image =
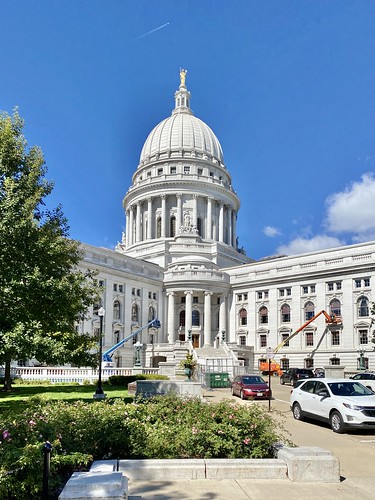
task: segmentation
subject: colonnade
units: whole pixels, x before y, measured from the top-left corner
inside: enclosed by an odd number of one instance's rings
[[[227,311],[226,307],[227,301],[227,297],[225,293],[215,294],[210,291],[200,291],[188,290],[183,292],[185,299],[185,337],[189,331],[198,331],[201,337],[200,346],[212,346],[217,335],[222,332],[227,330]],[[166,293],[167,297],[167,331],[168,341],[171,345],[177,340],[178,328],[176,323],[178,318],[177,311],[176,297],[181,297],[181,292],[175,292],[171,291]],[[192,326],[193,303],[193,295],[198,295],[204,293],[203,316],[203,330],[201,325],[197,330]],[[212,295],[219,296],[219,329],[213,331],[212,326]]]
[[[128,248],[139,242],[156,238],[172,237],[178,234],[180,229],[185,224],[183,211],[189,215],[190,226],[198,228],[198,220],[201,216],[198,212],[198,199],[202,199],[204,204],[200,227],[201,237],[208,240],[213,240],[226,243],[236,249],[236,228],[237,212],[233,207],[221,201],[217,201],[211,196],[190,195],[188,208],[183,206],[183,196],[181,192],[173,195],[161,194],[153,197],[149,196],[144,200],[139,201],[127,207],[126,212],[126,240]],[[175,218],[176,234],[171,234],[171,217]],[[168,202],[172,202],[174,206],[167,208]]]

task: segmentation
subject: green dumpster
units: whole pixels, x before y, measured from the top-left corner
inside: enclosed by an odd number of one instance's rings
[[[210,373],[206,373],[206,384],[207,388],[225,388],[229,386],[229,375],[228,373],[218,372],[208,372]]]

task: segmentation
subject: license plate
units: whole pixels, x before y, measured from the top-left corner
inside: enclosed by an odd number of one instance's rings
[[[258,391],[257,395],[258,397],[262,397],[263,395],[263,393],[259,393]]]

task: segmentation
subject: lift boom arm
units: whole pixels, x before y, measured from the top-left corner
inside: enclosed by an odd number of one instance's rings
[[[102,354],[102,361],[109,362],[113,361],[112,360],[112,354],[118,349],[125,343],[129,340],[137,335],[142,331],[147,328],[153,327],[158,328],[160,328],[161,324],[161,322],[157,319],[152,319],[147,325],[136,330],[132,333],[120,341]]]

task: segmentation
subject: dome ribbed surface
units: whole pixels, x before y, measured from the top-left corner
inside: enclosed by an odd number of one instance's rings
[[[140,164],[146,163],[155,159],[161,155],[176,156],[172,154],[176,152],[181,152],[183,157],[185,152],[190,156],[206,158],[210,160],[214,159],[223,164],[223,153],[219,141],[209,126],[189,112],[178,112],[159,123],[151,132],[145,142],[140,155]]]

